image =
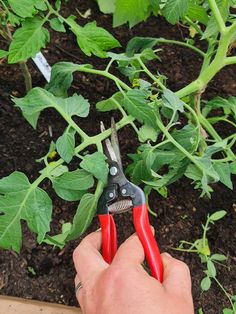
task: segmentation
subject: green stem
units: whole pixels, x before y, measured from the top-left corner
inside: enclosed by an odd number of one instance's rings
[[[205,225],[203,225],[203,238],[202,236],[203,244],[204,246],[208,245],[206,235],[210,221],[209,216],[208,214],[207,220]]]
[[[198,169],[203,173],[205,171],[211,178],[212,176],[211,172],[206,169],[203,170],[202,166],[200,162],[198,162],[197,158],[192,155],[175,140],[168,131],[164,125],[158,117],[156,120],[156,122],[159,128],[163,133],[168,140],[181,152],[191,161],[195,164]],[[214,177],[213,179],[215,179]]]
[[[233,57],[226,57],[225,60],[225,65],[229,65],[236,64],[236,56],[231,56]]]
[[[203,51],[188,43],[183,42],[176,40],[172,40],[161,38],[159,40],[159,37],[156,41],[158,42],[156,43],[167,44],[173,44],[189,48],[201,55],[203,57],[205,57],[205,53]]]
[[[61,110],[61,109],[58,105],[54,104],[54,107],[58,112],[67,122],[82,138],[84,140],[88,139],[89,137],[73,120],[71,117]]]
[[[137,59],[139,63],[145,72],[153,81],[157,83],[157,85],[159,85],[163,90],[167,88],[165,86],[161,81],[161,80],[155,77],[149,70],[143,62],[139,56]]]
[[[200,113],[198,116],[199,120],[199,121],[204,128],[211,136],[217,142],[222,142],[223,140],[220,136],[216,131],[214,128],[206,118]],[[225,150],[227,155],[232,161],[236,159],[236,157],[232,150],[228,147],[227,146]]]
[[[191,20],[188,16],[185,16],[184,19],[195,29],[198,33],[199,34],[202,36],[203,36],[203,32],[198,25]]]
[[[32,88],[32,80],[31,75],[29,71],[28,67],[25,61],[21,62],[20,61],[19,65],[23,75],[25,83],[26,92],[29,92]]]
[[[209,4],[209,5],[214,16],[216,20],[220,33],[223,34],[225,32],[226,28],[225,23],[223,19],[219,9],[215,0],[208,0]]]
[[[213,278],[224,293],[225,295],[228,299],[232,308],[233,311],[234,309],[234,305],[229,294],[218,280],[216,277],[213,277]]]

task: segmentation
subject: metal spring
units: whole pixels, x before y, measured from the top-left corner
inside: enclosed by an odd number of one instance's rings
[[[114,203],[108,206],[109,212],[112,213],[119,213],[127,211],[131,208],[133,207],[132,201],[128,199],[123,199],[125,200],[121,200]]]

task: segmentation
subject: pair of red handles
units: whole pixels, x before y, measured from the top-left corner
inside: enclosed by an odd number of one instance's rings
[[[143,204],[133,208],[133,220],[135,229],[144,249],[145,255],[151,271],[152,275],[156,279],[161,282],[163,281],[163,266],[161,258],[159,249],[156,242],[151,229],[148,216],[148,212],[146,204]],[[100,214],[99,217],[102,233],[102,254],[105,261],[110,264],[115,256],[117,249],[117,237],[116,226],[112,214]]]

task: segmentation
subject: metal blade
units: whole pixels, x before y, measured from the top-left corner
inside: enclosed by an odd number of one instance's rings
[[[109,160],[118,162],[117,157],[114,150],[112,146],[112,144],[109,138],[106,138],[105,141],[104,150],[105,154]],[[102,121],[101,120],[100,125],[101,132],[104,132],[105,131],[105,127]]]
[[[115,121],[113,117],[111,119],[111,131],[112,129],[111,136],[111,144],[115,153],[117,161],[118,164],[121,170],[123,170],[122,162],[120,152],[119,143],[117,133]]]

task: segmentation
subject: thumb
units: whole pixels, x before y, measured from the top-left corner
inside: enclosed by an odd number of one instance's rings
[[[171,257],[168,253],[164,253],[162,254],[161,254],[163,262],[164,270],[164,278],[163,285],[167,292],[171,293],[178,294],[183,297],[184,296],[191,296],[191,282],[190,271],[186,263]]]

